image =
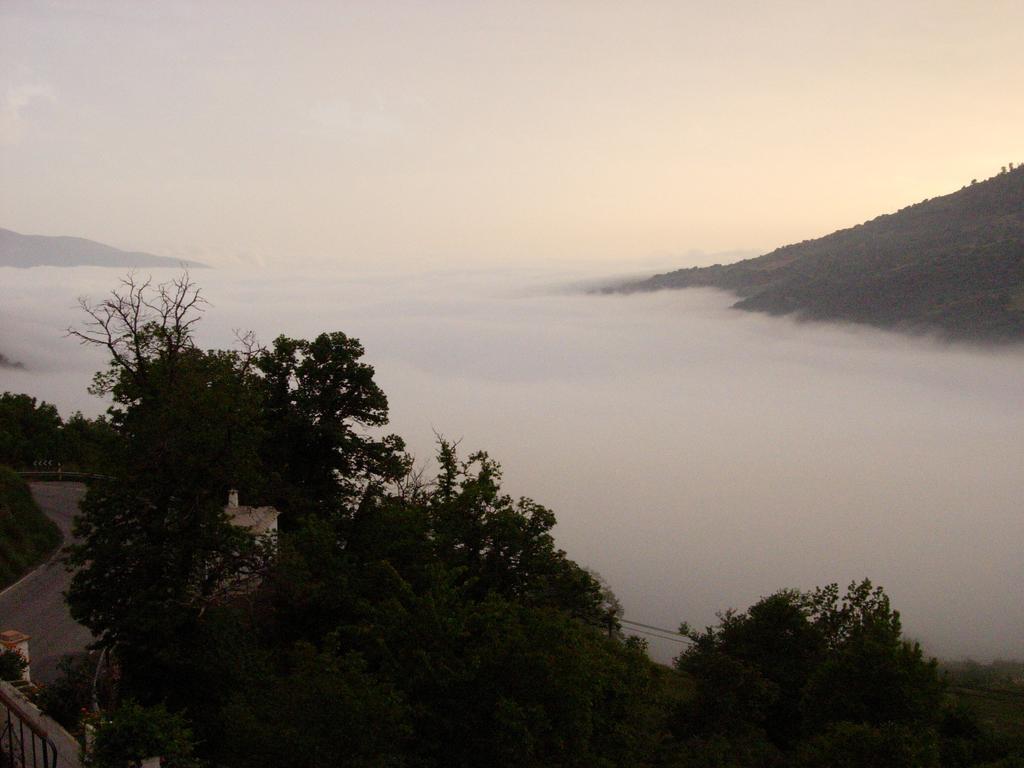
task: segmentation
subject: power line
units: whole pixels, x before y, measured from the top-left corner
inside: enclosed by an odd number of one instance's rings
[[[693,640],[679,632],[623,618],[617,618],[618,622],[624,630],[650,636],[659,639],[686,645],[687,644],[693,644]],[[603,629],[607,629],[607,624],[584,619],[584,622],[593,626]]]
[[[663,628],[643,623],[630,620],[623,618],[619,618],[620,623],[664,633],[686,639],[686,642],[693,642],[687,636],[683,635],[677,631]]]
[[[643,630],[630,627],[625,627],[626,630],[631,633],[637,633],[654,637],[659,639],[684,645],[688,643],[688,640],[675,637],[670,637]]]
[[[646,624],[623,618],[619,618],[620,622],[631,624],[648,629],[649,629],[675,635],[680,633],[676,630],[668,629]]]

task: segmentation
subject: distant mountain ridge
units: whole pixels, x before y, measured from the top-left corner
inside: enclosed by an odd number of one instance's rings
[[[731,291],[741,297],[734,308],[827,321],[847,321],[900,330],[937,332],[946,338],[995,342],[1024,341],[1024,167],[1009,170],[945,196],[933,198],[824,237],[786,246],[762,256],[727,265],[682,269],[606,289],[610,292],[630,292],[693,287],[714,287]]]
[[[0,228],[0,267],[29,268],[39,266],[71,267],[78,266],[97,266],[123,268],[171,267],[206,268],[204,264],[197,262],[158,256],[149,253],[124,251],[114,247],[82,238],[61,236],[26,235]]]

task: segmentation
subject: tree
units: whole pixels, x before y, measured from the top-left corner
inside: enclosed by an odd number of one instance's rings
[[[35,703],[50,717],[58,722],[70,733],[80,732],[82,718],[89,712],[95,702],[109,705],[113,703],[113,682],[108,674],[102,675],[107,670],[100,667],[99,654],[81,654],[63,656],[57,664],[58,676],[41,688],[35,698]]]
[[[57,462],[62,459],[61,430],[62,422],[56,407],[45,402],[37,402],[35,398],[28,395],[5,392],[0,395],[0,464],[18,468],[31,467],[36,460],[47,460]]]
[[[312,645],[301,643],[271,664],[269,659],[263,672],[249,677],[234,695],[223,714],[227,734],[224,759],[237,766],[289,768],[304,768],[316,766],[361,766],[378,768],[403,765],[402,754],[405,740],[408,736],[402,699],[392,688],[367,672],[363,660],[356,654],[342,654],[335,643],[328,641],[326,649],[319,652]]]
[[[515,501],[501,491],[499,465],[482,453],[461,462],[452,444],[440,441],[437,479],[401,496],[386,494],[367,498],[351,516],[311,516],[282,536],[280,552],[266,583],[256,634],[285,659],[306,644],[358,659],[377,685],[394,690],[403,703],[402,724],[410,733],[401,753],[414,765],[634,765],[654,744],[646,729],[651,716],[652,669],[642,649],[607,638],[608,611],[617,603],[608,589],[553,545],[553,513],[529,500]],[[275,683],[283,691],[306,690],[297,666]]]
[[[28,665],[23,656],[16,651],[4,649],[0,651],[0,680],[5,681],[15,681],[20,680],[25,669]]]
[[[424,499],[437,555],[447,568],[458,570],[473,593],[480,596],[494,593],[532,605],[557,607],[596,626],[618,631],[617,600],[599,579],[569,559],[564,551],[557,549],[551,532],[556,518],[551,510],[527,498],[514,499],[501,492],[501,466],[484,452],[476,452],[461,462],[454,445],[440,438],[437,459],[439,471],[432,490]]]
[[[387,399],[373,381],[373,368],[363,362],[360,342],[340,333],[322,334],[311,342],[279,337],[269,351],[258,347],[251,336],[243,336],[240,351],[200,350],[193,335],[206,302],[187,274],[163,285],[128,277],[100,303],[81,302],[87,322],[69,333],[83,343],[104,347],[110,355],[109,367],[95,376],[91,391],[113,399],[108,413],[110,470],[116,480],[92,484],[75,525],[79,542],[68,549],[68,566],[76,571],[68,596],[73,616],[94,631],[100,645],[113,649],[124,673],[123,689],[143,703],[183,700],[193,688],[195,646],[204,613],[231,598],[240,575],[263,573],[272,553],[230,522],[223,508],[228,488],[244,488],[247,495],[278,504],[288,523],[312,515],[349,527],[360,506],[381,495],[385,485],[406,473],[409,463],[396,436],[375,437],[366,433],[387,423]]]
[[[115,456],[122,480],[140,484],[162,504],[172,497],[216,495],[219,502],[226,497],[227,484],[251,481],[257,474],[259,396],[255,386],[254,357],[258,351],[252,337],[243,337],[241,351],[202,351],[196,347],[193,332],[206,304],[199,290],[186,274],[170,282],[154,285],[149,280],[138,282],[129,275],[109,297],[93,306],[83,299],[81,305],[88,319],[82,329],[69,329],[69,334],[86,344],[103,346],[111,356],[107,370],[95,374],[91,392],[112,397],[109,421],[120,437],[120,454]]]
[[[158,287],[129,278],[107,299],[95,306],[82,302],[89,319],[84,329],[70,332],[85,343],[103,345],[111,355],[110,368],[94,377],[93,392],[111,394],[110,424],[117,436],[111,447],[114,481],[91,484],[75,524],[76,543],[68,548],[68,566],[76,571],[67,596],[73,616],[93,631],[101,645],[115,649],[125,671],[124,687],[142,702],[159,701],[188,671],[188,640],[202,611],[225,595],[237,574],[262,568],[261,551],[248,533],[231,525],[223,509],[228,487],[257,476],[258,397],[252,384],[252,352],[203,352],[195,346],[192,330],[201,313],[202,297],[186,276]]]
[[[553,512],[528,498],[514,499],[501,490],[501,467],[483,451],[460,460],[454,445],[440,440],[437,477],[428,485],[412,474],[399,437],[382,434],[388,407],[357,340],[332,332],[308,341],[279,337],[268,351],[250,342],[237,352],[198,350],[192,334],[203,302],[187,278],[160,287],[128,280],[101,305],[83,304],[90,320],[78,338],[107,348],[112,366],[95,378],[93,391],[111,394],[113,480],[91,486],[75,528],[81,541],[70,549],[72,611],[117,658],[123,695],[149,707],[161,704],[188,717],[204,755],[223,765],[274,765],[561,766],[641,765],[655,743],[657,677],[641,646],[620,640],[618,602],[608,587],[555,546]],[[238,484],[278,506],[286,516],[275,547],[266,549],[228,521],[222,507],[227,488]],[[258,587],[243,599],[230,588],[240,570],[259,573]]]
[[[941,710],[943,687],[937,673],[937,661],[925,659],[919,644],[903,640],[899,613],[891,608],[889,599],[881,588],[873,588],[869,580],[850,584],[844,597],[840,600],[836,584],[817,590],[808,597],[807,609],[811,620],[824,638],[830,652],[814,672],[805,689],[804,707],[808,720],[820,723],[847,721],[881,725],[887,723],[934,724]]]
[[[677,727],[681,734],[740,733],[761,729],[772,743],[786,752],[840,722],[862,723],[871,728],[905,726],[929,731],[934,739],[942,701],[942,689],[934,660],[926,661],[919,646],[902,641],[899,614],[893,610],[885,593],[866,580],[851,584],[842,599],[835,584],[807,593],[785,590],[764,598],[742,614],[732,611],[722,614],[718,625],[703,632],[688,632],[695,644],[677,659],[678,668],[695,676],[698,695],[689,711],[684,711]],[[856,732],[852,737],[881,745],[886,739]],[[839,736],[831,736],[821,744],[834,744]]]
[[[161,765],[167,768],[198,768],[199,762],[193,757],[194,745],[191,732],[184,718],[179,714],[170,712],[161,705],[150,707],[143,707],[132,701],[126,701],[122,706],[110,713],[100,716],[94,724],[95,732],[91,747],[85,753],[85,768],[126,768],[140,764],[142,760],[152,757],[162,757]]]
[[[54,468],[59,464],[68,469],[102,472],[113,444],[114,433],[105,418],[89,419],[77,411],[65,422],[52,404],[40,402],[28,395],[5,392],[0,397],[0,463],[17,468],[31,468],[38,461],[44,461]]]
[[[87,418],[80,412],[75,412],[64,423],[62,429],[63,456],[64,468],[96,473],[107,474],[112,470],[111,459],[117,448],[117,434],[108,420],[102,416],[93,419]]]
[[[364,430],[386,426],[388,414],[387,398],[373,380],[374,368],[361,361],[364,351],[360,343],[340,332],[321,334],[311,341],[279,337],[254,359],[261,376],[262,424],[266,434],[261,446],[261,457],[272,479],[267,490],[273,502],[288,512],[292,521],[306,514],[327,515],[350,511],[363,495],[404,476],[409,468],[402,440],[394,434],[376,438]]]
[[[702,632],[689,632],[695,644],[677,659],[677,667],[694,675],[697,682],[699,703],[695,704],[694,720],[700,730],[727,730],[754,727],[763,728],[773,743],[781,747],[791,746],[801,735],[800,704],[803,687],[823,657],[824,641],[803,609],[803,599],[799,592],[786,590],[763,599],[742,614],[731,611],[721,614],[719,625]]]
[[[875,768],[883,765],[889,768],[939,768],[939,745],[934,731],[891,723],[881,726],[873,726],[862,723],[839,722],[830,725],[824,733],[814,737],[800,747],[796,762],[797,768]]]

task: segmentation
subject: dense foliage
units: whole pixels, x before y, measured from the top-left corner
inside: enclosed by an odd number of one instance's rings
[[[0,652],[0,681],[15,681],[20,680],[27,664],[23,656],[16,651],[3,649]]]
[[[107,452],[117,439],[104,418],[88,419],[76,412],[65,422],[54,406],[45,402],[38,402],[28,394],[0,393],[0,463],[18,469],[31,469],[41,462],[48,468],[62,467],[69,470],[99,471],[108,464]]]
[[[104,304],[88,308],[93,322],[80,336],[108,347],[114,363],[93,385],[113,398],[108,421],[117,436],[115,481],[92,484],[83,504],[69,561],[76,571],[68,597],[74,616],[91,629],[114,663],[112,711],[102,724],[103,765],[123,764],[164,739],[183,765],[196,758],[226,766],[431,766],[939,765],[976,765],[987,757],[971,716],[947,711],[935,665],[902,639],[899,619],[881,590],[856,584],[842,599],[834,586],[810,594],[782,591],[698,634],[673,671],[650,663],[644,643],[622,637],[618,602],[600,580],[558,550],[552,532],[556,517],[543,505],[503,493],[500,466],[483,451],[460,457],[455,444],[439,438],[434,477],[413,473],[399,438],[383,434],[388,406],[357,341],[337,332],[306,341],[281,337],[267,350],[248,342],[237,352],[199,350],[190,332],[202,300],[185,279],[167,286],[127,283]],[[233,486],[260,502],[272,501],[282,512],[280,532],[260,539],[232,524],[222,504]],[[85,693],[83,668],[68,664],[64,698],[81,702]]]
[[[1024,662],[999,660],[986,664],[965,660],[954,662],[947,662],[940,665],[940,671],[948,682],[950,695],[959,708],[970,713],[985,732],[985,738],[992,742],[992,754],[1012,753],[1024,755]]]
[[[757,759],[735,764],[789,764],[795,759],[799,765],[878,764],[917,766],[937,765],[945,716],[944,692],[935,661],[925,659],[919,646],[902,639],[900,620],[883,591],[866,581],[852,585],[841,599],[836,584],[808,593],[783,591],[763,599],[744,613],[726,612],[718,625],[703,632],[688,631],[695,644],[677,659],[678,667],[694,676],[698,694],[682,711],[675,731],[688,742],[702,744],[709,739],[742,740],[748,749],[756,748]],[[859,762],[842,763],[857,754]]]
[[[94,718],[91,724],[96,732],[90,749],[84,755],[84,768],[121,768],[138,765],[147,758],[161,757],[161,768],[193,768],[199,764],[192,756],[194,748],[191,732],[184,718],[179,714],[169,712],[162,706],[144,708],[129,700],[113,711]]]
[[[55,524],[44,515],[35,503],[25,482],[13,471],[7,467],[0,466],[0,588],[5,587],[55,550],[61,542],[61,535]]]

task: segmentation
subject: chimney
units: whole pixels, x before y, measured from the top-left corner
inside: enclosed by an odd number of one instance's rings
[[[21,676],[25,682],[30,682],[30,670],[28,665],[30,661],[29,648],[29,644],[30,636],[15,630],[7,630],[0,633],[0,647],[4,650],[17,652],[25,660],[26,666]]]
[[[227,506],[230,508],[236,508],[239,506],[238,491],[234,489],[230,489],[228,497],[228,502]]]

